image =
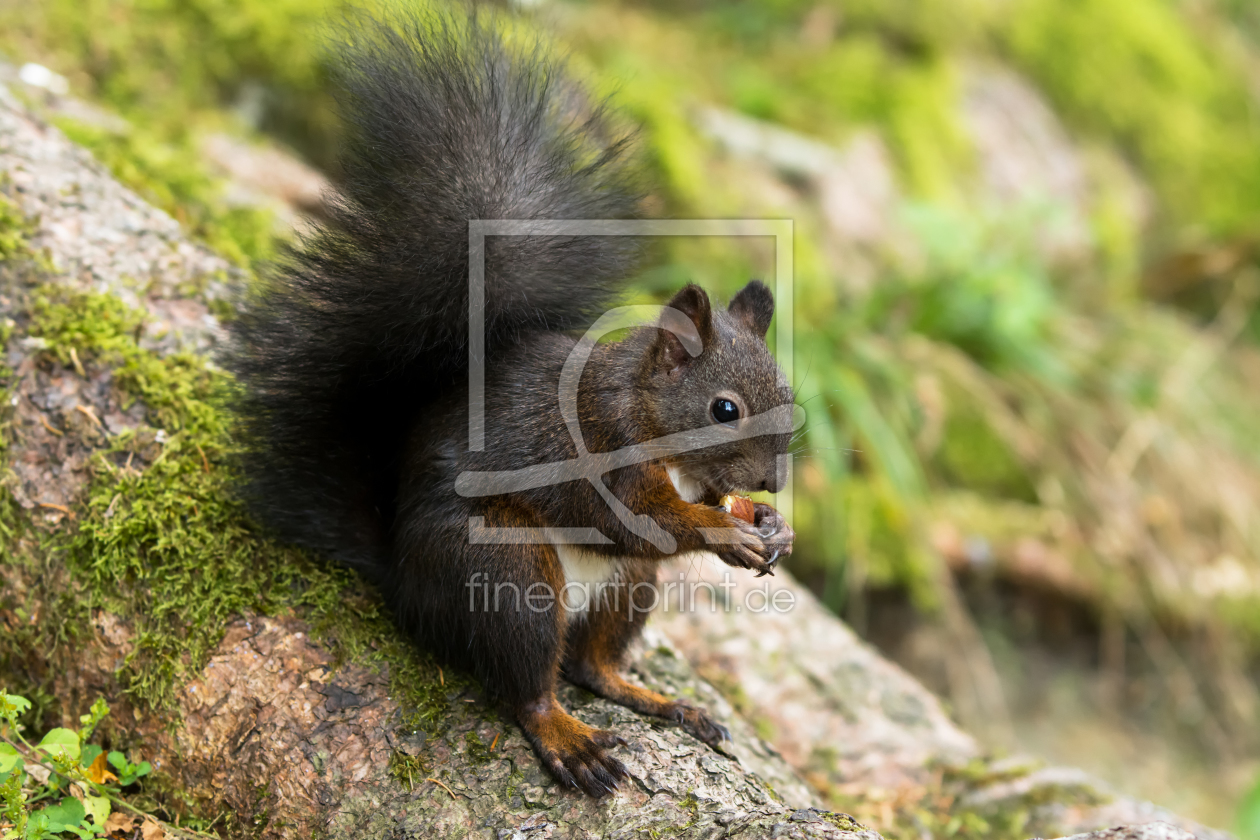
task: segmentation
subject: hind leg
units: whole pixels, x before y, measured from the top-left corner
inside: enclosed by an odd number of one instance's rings
[[[645,587],[636,584],[656,584],[656,564],[647,561],[624,563],[620,580],[608,586],[583,617],[579,617],[570,623],[566,643],[567,653],[564,664],[564,676],[572,682],[610,700],[640,713],[674,720],[704,743],[714,746],[730,737],[728,729],[712,719],[705,710],[629,683],[621,674],[628,646],[642,632],[652,600]]]
[[[543,764],[557,780],[571,788],[580,788],[590,795],[600,797],[618,788],[619,782],[629,775],[621,761],[606,753],[609,748],[627,743],[612,731],[595,729],[578,720],[564,710],[555,697],[553,684],[532,702],[520,705],[515,710],[515,716]]]
[[[623,741],[614,733],[593,728],[569,715],[554,697],[563,641],[564,613],[558,597],[564,586],[563,570],[551,545],[472,544],[465,524],[461,528],[418,535],[403,530],[391,595],[402,620],[434,651],[472,671],[489,694],[504,703],[523,730],[545,767],[562,783],[599,797],[613,790],[628,772],[607,750]],[[487,527],[528,527],[534,523],[526,510],[498,504],[484,511]],[[457,563],[451,552],[464,554]],[[434,521],[415,517],[410,521]]]

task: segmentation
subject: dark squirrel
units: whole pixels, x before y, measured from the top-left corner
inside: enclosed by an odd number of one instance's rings
[[[634,239],[626,236],[496,236],[485,241],[483,450],[469,451],[469,220],[634,219],[639,202],[626,142],[544,51],[510,46],[482,21],[403,18],[364,22],[338,49],[335,76],[345,127],[337,194],[329,198],[329,221],[303,238],[236,320],[229,364],[241,383],[246,497],[261,520],[281,536],[360,570],[379,586],[405,630],[441,659],[469,671],[513,714],[549,771],[561,782],[599,797],[617,787],[627,770],[609,751],[622,740],[570,717],[554,696],[558,676],[639,712],[673,719],[710,746],[729,736],[704,710],[631,685],[619,673],[628,644],[640,633],[649,605],[644,587],[673,552],[711,551],[727,564],[766,574],[791,550],[794,534],[774,508],[758,503],[755,523],[735,519],[717,500],[734,491],[781,490],[791,428],[741,436],[742,423],[792,403],[793,392],[764,342],[775,306],[767,286],[753,280],[722,309],[694,284],[681,289],[667,305],[686,318],[685,329],[638,327],[621,341],[595,344],[578,380],[576,405],[581,437],[590,453],[610,453],[703,428],[702,447],[618,466],[601,479],[628,511],[656,522],[656,538],[628,525],[590,480],[570,478],[488,495],[457,491],[459,477],[569,461],[579,455],[557,396],[562,371],[585,328],[610,305],[637,262]],[[482,538],[503,529],[595,529],[602,537],[593,544]],[[540,610],[528,593],[559,592],[575,580],[599,586],[582,608],[568,595]]]

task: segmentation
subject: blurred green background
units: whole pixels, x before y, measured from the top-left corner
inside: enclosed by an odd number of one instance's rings
[[[1260,838],[1260,668],[1260,5],[1248,0],[720,0],[588,2],[535,1],[501,8],[561,45],[577,74],[600,92],[614,93],[626,124],[636,126],[654,190],[646,202],[660,216],[786,218],[795,220],[795,385],[809,417],[796,460],[795,524],[801,538],[791,568],[861,633],[947,698],[957,718],[998,750],[1022,751],[1094,771],[1121,789],[1250,838]],[[322,36],[345,8],[338,0],[44,0],[38,3],[0,2],[0,48],[11,70],[35,61],[63,76],[77,105],[29,84],[21,89],[125,181],[244,267],[258,269],[311,208],[321,169],[333,179],[338,128],[323,67]],[[660,295],[688,278],[726,295],[774,264],[766,242],[675,240],[637,284],[642,295]],[[282,155],[310,164],[280,186],[258,175]]]

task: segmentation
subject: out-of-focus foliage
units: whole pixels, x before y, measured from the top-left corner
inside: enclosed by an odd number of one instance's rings
[[[1181,223],[1202,225],[1218,231],[1255,228],[1260,190],[1260,155],[1257,144],[1256,102],[1245,59],[1215,38],[1207,37],[1169,3],[1096,0],[1067,4],[1054,0],[1030,0],[1018,4],[1003,42],[1015,61],[1029,72],[1071,119],[1087,130],[1112,138],[1135,156],[1158,189],[1170,213]]]
[[[312,147],[328,143],[335,130],[320,59],[324,28],[339,8],[333,0],[280,0],[264,3],[241,3],[222,0],[128,0],[119,3],[112,0],[54,1],[45,3],[5,4],[4,49],[27,60],[38,58],[69,77],[74,90],[89,93],[127,117],[143,118],[145,129],[176,135],[190,129],[189,118],[226,108],[240,111],[247,120],[313,140]]]
[[[1162,197],[1162,208],[1178,224],[1218,232],[1253,231],[1260,206],[1260,136],[1254,92],[1255,55],[1200,4],[1177,4],[1155,0],[861,0],[841,2],[740,0],[728,3],[658,4],[656,8],[686,22],[702,48],[688,51],[639,50],[642,62],[690,62],[709,80],[707,93],[747,114],[788,125],[815,136],[836,140],[858,125],[879,124],[896,151],[908,184],[931,193],[950,184],[950,171],[967,159],[966,141],[958,136],[952,99],[959,64],[997,59],[1008,62],[1034,80],[1075,128],[1130,153]],[[1251,4],[1238,0],[1222,8],[1259,30]]]
[[[126,119],[127,125],[95,124],[72,117],[56,119],[72,138],[86,146],[123,181],[231,259],[243,263],[271,257],[273,233],[270,215],[256,208],[234,206],[225,201],[222,188],[201,159],[199,139],[226,126],[270,132],[284,142],[299,141],[308,152],[326,151],[319,162],[329,164],[337,128],[320,56],[329,20],[336,21],[338,5],[332,2],[274,2],[251,4],[213,1],[188,3],[166,0],[118,3],[105,0],[4,5],[0,51],[23,60],[38,60],[68,76],[72,89],[105,105]]]
[[[1239,815],[1237,829],[1239,836],[1245,840],[1255,840],[1260,837],[1260,779],[1255,786],[1247,793],[1239,810]]]
[[[809,418],[797,458],[795,568],[837,610],[859,618],[866,592],[897,587],[950,628],[968,662],[984,658],[954,589],[956,575],[980,568],[1075,603],[1150,663],[1180,720],[1222,751],[1254,748],[1260,623],[1260,357],[1253,339],[1259,281],[1254,240],[1260,230],[1260,13],[1246,0],[658,0],[542,4],[521,25],[553,31],[577,70],[641,128],[640,142],[655,188],[648,203],[663,216],[794,218],[795,379]],[[5,8],[0,47],[16,59],[43,61],[131,123],[130,131],[68,125],[104,162],[204,238],[244,262],[269,254],[270,223],[254,211],[224,204],[219,183],[198,164],[198,136],[227,128],[289,144],[319,166],[334,159],[337,131],[321,49],[323,26],[348,22],[342,0],[194,0],[46,0]],[[969,80],[1000,74],[1025,80],[1061,122],[1083,185],[1066,205],[994,200],[981,186],[986,163],[965,117]],[[851,144],[871,136],[890,162],[892,206],[874,240],[852,245],[828,208],[827,179]],[[694,279],[726,295],[774,264],[766,243],[679,239],[662,245],[662,262],[639,280],[646,296]],[[792,133],[791,148],[815,161],[800,167],[704,125],[706,109]],[[1043,243],[1065,216],[1081,242],[1066,259]],[[1195,296],[1189,309],[1170,307],[1151,277]],[[954,697],[960,712],[981,715],[985,703]]]

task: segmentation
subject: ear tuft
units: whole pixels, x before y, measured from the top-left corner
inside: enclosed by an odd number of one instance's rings
[[[759,280],[752,280],[733,298],[728,306],[728,312],[763,340],[769,328],[774,312],[774,303],[773,296],[768,287]]]
[[[713,337],[714,332],[710,302],[707,294],[699,285],[689,284],[682,289],[666,304],[667,309],[657,326],[661,327],[656,343],[661,359],[661,366],[670,371],[678,369],[694,356],[698,356]]]

